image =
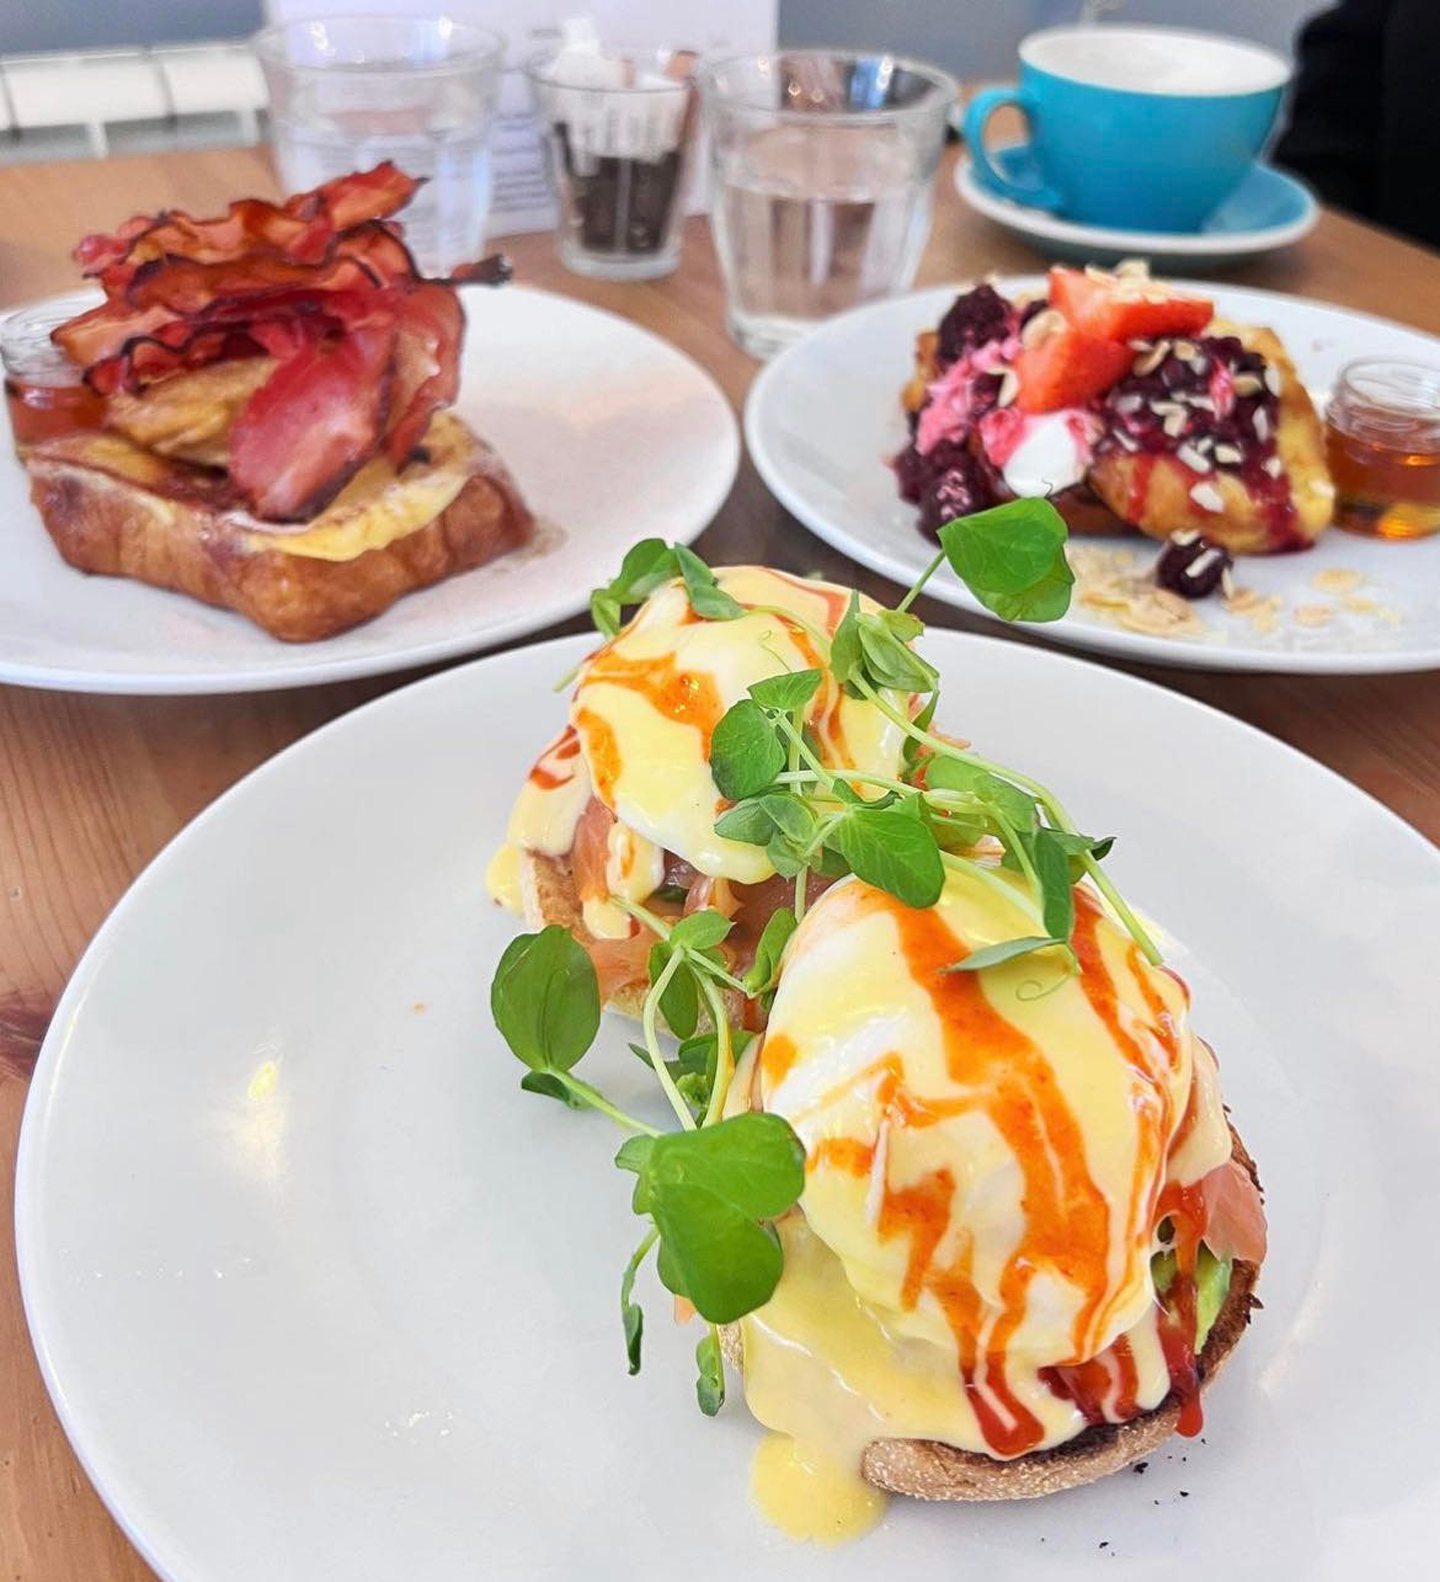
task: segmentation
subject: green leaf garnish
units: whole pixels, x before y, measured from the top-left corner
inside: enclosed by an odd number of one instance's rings
[[[1051,938],[1068,942],[1074,923],[1074,898],[1067,854],[1053,829],[1041,828],[1030,835],[1021,837],[1029,852],[1041,893],[1043,923]]]
[[[710,950],[724,941],[731,931],[733,923],[714,909],[701,909],[683,917],[672,926],[665,944],[672,951],[681,948],[698,951]]]
[[[900,634],[908,632],[912,638],[922,628],[916,618],[893,611],[880,611],[858,616],[856,627],[866,675],[874,686],[902,692],[931,692],[938,687],[938,674],[931,665],[907,646],[909,639]]]
[[[634,1376],[640,1371],[643,1334],[643,1311],[633,1299],[633,1288],[637,1273],[656,1238],[653,1230],[645,1237],[628,1262],[622,1274],[620,1297],[622,1324],[625,1341],[629,1375]]]
[[[678,544],[673,547],[677,566],[684,582],[689,601],[696,614],[707,620],[733,620],[746,614],[745,607],[720,588],[712,570],[688,547]]]
[[[695,1355],[697,1369],[696,1392],[700,1410],[707,1416],[714,1417],[723,1405],[725,1397],[725,1387],[722,1353],[717,1329],[712,1324],[697,1345]]]
[[[757,945],[755,959],[743,979],[747,992],[753,996],[766,992],[775,987],[785,947],[798,926],[794,912],[782,906],[772,914],[765,926]]]
[[[597,629],[607,637],[613,637],[620,628],[624,606],[637,604],[665,583],[679,575],[679,568],[673,548],[660,539],[650,538],[638,542],[625,555],[620,570],[610,583],[593,591],[589,599],[592,618]]]
[[[831,645],[830,668],[837,682],[843,686],[851,686],[860,672],[863,658],[858,625],[861,613],[859,592],[852,589],[846,611],[833,634]]]
[[[1027,936],[997,943],[970,953],[960,960],[942,969],[946,973],[981,971],[1042,949],[1065,944],[1064,940],[1040,936]]]
[[[883,808],[868,803],[848,810],[827,836],[826,844],[841,855],[858,877],[917,909],[932,906],[939,898],[944,884],[944,867],[935,837],[916,811],[911,811],[904,801]]]
[[[782,673],[753,684],[748,689],[750,697],[764,708],[790,713],[803,709],[811,700],[823,680],[822,671],[813,668],[792,672]]]
[[[587,1104],[580,1091],[564,1074],[548,1070],[530,1070],[521,1080],[520,1086],[525,1091],[556,1099],[570,1108],[578,1110],[586,1108]]]
[[[567,1072],[589,1048],[598,1030],[601,1010],[596,972],[588,954],[564,927],[552,924],[534,934],[520,935],[510,943],[501,958],[491,986],[491,1006],[494,1022],[514,1054],[532,1070]]]
[[[933,756],[925,764],[925,784],[929,789],[957,791],[972,796],[981,804],[995,810],[1017,831],[1031,831],[1038,825],[1035,800],[1026,792],[984,769],[956,757]]]
[[[677,1038],[686,1039],[695,1034],[699,1015],[699,989],[693,970],[683,961],[672,974],[660,994],[659,1009],[669,1029]],[[657,942],[650,950],[647,963],[648,976],[652,984],[658,983],[670,959],[671,951],[665,942]]]
[[[1067,532],[1064,520],[1049,500],[1020,499],[947,523],[939,529],[940,543],[953,570],[985,607],[1006,620],[1044,622],[1059,619],[1068,610],[1074,578],[1064,552]]]
[[[786,754],[775,727],[760,704],[747,697],[734,704],[719,721],[711,737],[711,770],[720,794],[733,802],[754,795],[772,783],[776,775],[785,767]]]
[[[704,1319],[716,1324],[732,1322],[770,1299],[783,1264],[778,1238],[766,1222],[795,1204],[804,1186],[804,1148],[786,1121],[776,1114],[745,1113],[697,1130],[628,1139],[616,1156],[616,1164],[637,1174],[632,1203],[635,1213],[652,1217],[660,1236],[658,1271],[666,1288],[688,1299]]]

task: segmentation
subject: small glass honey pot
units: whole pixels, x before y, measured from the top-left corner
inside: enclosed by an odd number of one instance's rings
[[[1338,527],[1365,536],[1396,540],[1418,539],[1440,531],[1440,368],[1398,359],[1368,358],[1352,362],[1341,370],[1326,415],[1326,456],[1336,490],[1335,521]]]

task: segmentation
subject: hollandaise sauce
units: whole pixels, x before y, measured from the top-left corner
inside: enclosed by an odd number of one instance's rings
[[[763,1044],[738,1076],[731,1107],[751,1104],[785,1115],[807,1146],[807,1185],[798,1210],[781,1225],[785,1270],[771,1302],[742,1321],[745,1394],[755,1416],[798,1448],[763,1450],[754,1471],[761,1508],[804,1505],[789,1489],[801,1478],[833,1485],[840,1467],[855,1498],[866,1447],[885,1439],[925,1439],[1003,1460],[1068,1441],[1093,1422],[1120,1422],[1160,1405],[1172,1390],[1195,1402],[1193,1305],[1175,1321],[1157,1301],[1150,1270],[1157,1225],[1168,1211],[1179,1225],[1200,1180],[1228,1160],[1231,1146],[1210,1051],[1190,1033],[1184,985],[1150,963],[1086,890],[1076,890],[1075,975],[1058,950],[966,972],[965,956],[1001,940],[1036,931],[1026,889],[999,869],[951,874],[938,907],[920,912],[854,880],[836,886],[817,902],[794,940]]]

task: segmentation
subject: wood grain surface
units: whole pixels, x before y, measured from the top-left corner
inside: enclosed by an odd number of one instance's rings
[[[411,674],[250,697],[131,698],[0,690],[0,1239],[0,1582],[127,1582],[152,1575],[102,1507],[69,1448],[41,1382],[25,1325],[13,1259],[13,1161],[28,1077],[60,990],[95,929],[134,877],[177,830],[247,771],[318,725],[415,677]],[[1432,838],[1440,838],[1440,677],[1429,675],[1337,679],[1206,673],[1122,666],[1234,714],[1297,746],[1372,793]],[[80,234],[165,205],[209,213],[235,196],[275,191],[265,152],[246,150],[0,167],[0,307],[72,287],[77,281],[67,253]],[[547,235],[508,241],[518,278],[613,310],[673,342],[710,371],[738,409],[757,368],[725,335],[719,270],[705,223],[691,221],[682,266],[669,280],[613,285],[566,274]],[[1435,255],[1333,213],[1293,250],[1237,269],[1230,278],[1382,314],[1440,334],[1440,262]],[[803,531],[767,493],[747,459],[727,503],[698,546],[711,561],[764,561],[798,571],[817,570],[879,592],[886,585]],[[953,191],[948,160],[941,174],[935,229],[920,272],[920,285],[1043,266],[1039,256],[965,208]],[[921,611],[934,624],[983,629],[965,615],[933,602]],[[6,532],[41,531],[37,523],[5,523]]]

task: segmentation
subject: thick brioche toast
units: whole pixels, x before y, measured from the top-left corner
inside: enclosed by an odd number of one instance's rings
[[[530,540],[534,522],[499,457],[452,413],[441,412],[434,417],[415,456],[399,473],[383,456],[368,462],[324,511],[299,527],[260,523],[243,508],[224,473],[163,457],[109,431],[72,434],[29,447],[24,454],[34,501],[61,556],[82,571],[132,578],[236,610],[278,638],[299,643],[333,636],[376,616],[405,594],[491,561]]]
[[[867,1482],[890,1492],[928,1500],[987,1501],[1033,1498],[1088,1484],[1136,1462],[1170,1438],[1178,1427],[1181,1406],[1171,1396],[1155,1409],[1123,1423],[1092,1425],[1070,1442],[1005,1461],[933,1441],[889,1439],[872,1442],[863,1454],[861,1469]],[[1209,1386],[1229,1358],[1249,1324],[1260,1266],[1236,1259],[1226,1299],[1196,1360],[1202,1391]],[[743,1365],[740,1327],[732,1324],[721,1331],[725,1358],[738,1368]],[[1232,1127],[1233,1153],[1259,1185],[1254,1162]]]

